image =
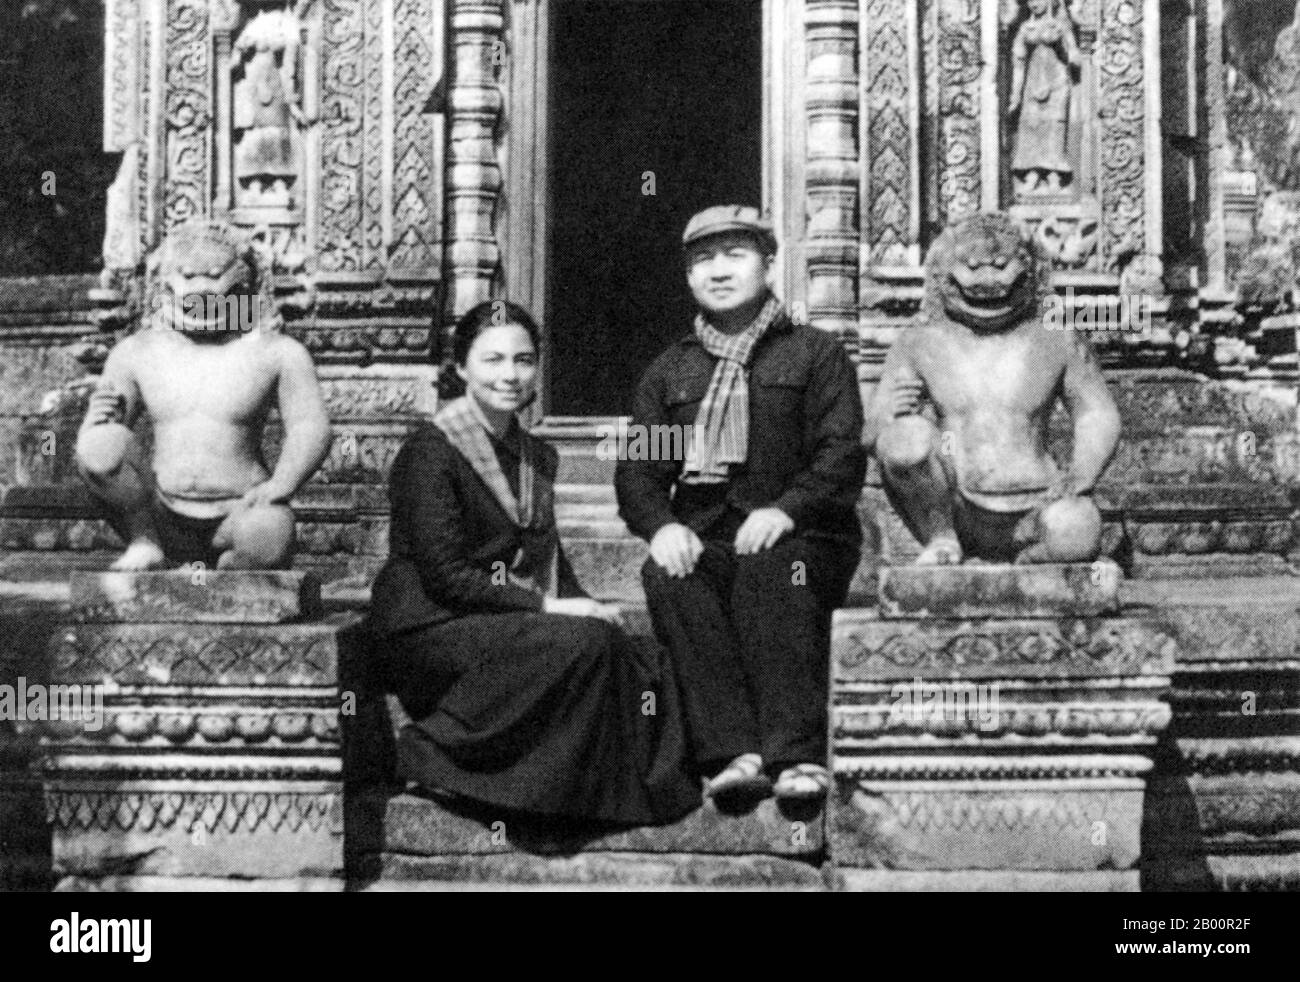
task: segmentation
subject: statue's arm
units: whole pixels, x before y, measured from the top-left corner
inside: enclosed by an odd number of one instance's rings
[[[1072,66],[1078,67],[1081,63],[1081,53],[1075,37],[1073,24],[1068,15],[1062,15],[1062,40],[1067,61]]]
[[[121,423],[129,429],[134,426],[142,406],[142,400],[133,369],[136,343],[132,336],[124,339],[111,350],[100,377],[91,394],[86,413],[80,428],[82,431],[106,423]]]
[[[278,395],[279,409],[284,429],[284,441],[278,461],[270,482],[276,489],[274,500],[287,500],[314,474],[328,455],[333,435],[311,356],[302,345],[286,336],[278,339],[280,350]]]
[[[900,337],[889,349],[882,370],[882,375],[865,410],[864,443],[868,453],[873,451],[885,427],[898,415],[898,384],[904,379],[914,379],[919,377],[912,363],[906,337]]]
[[[1023,28],[1017,32],[1013,45],[1012,60],[1013,69],[1009,103],[1009,109],[1013,111],[1019,107],[1022,95],[1027,57],[1027,48],[1024,40]]]
[[[1072,419],[1073,429],[1072,461],[1065,491],[1071,494],[1086,494],[1091,493],[1114,454],[1118,443],[1121,422],[1119,412],[1102,373],[1099,361],[1085,333],[1073,332],[1069,339],[1071,348],[1063,383],[1063,397]]]

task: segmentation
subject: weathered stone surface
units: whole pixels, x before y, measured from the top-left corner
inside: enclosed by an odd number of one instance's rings
[[[390,422],[396,419],[417,420],[431,416],[437,407],[436,367],[429,365],[386,365],[354,366],[323,366],[318,371],[322,392],[331,419],[336,423],[375,421]]]
[[[838,700],[832,711],[832,735],[842,751],[886,740],[904,748],[917,739],[952,742],[971,738],[1030,741],[1095,734],[1110,739],[1135,739],[1149,744],[1169,722],[1172,710],[1145,688],[1108,687],[1062,695],[996,683],[979,687],[967,682],[928,682],[919,678],[911,682],[885,687],[862,687]]]
[[[199,876],[159,876],[153,875],[131,876],[110,875],[96,878],[77,876],[66,877],[58,882],[55,891],[62,893],[185,893],[190,892],[213,893],[299,893],[340,892],[345,889],[345,880],[341,877],[320,877],[298,876],[286,878],[230,878]]]
[[[895,566],[881,568],[878,592],[881,616],[887,618],[973,618],[978,617],[1021,618],[1066,616],[1085,617],[1119,612],[1118,588],[1122,575],[1117,565],[1107,559],[1089,564],[964,565],[958,566]]]
[[[828,803],[829,855],[838,867],[895,870],[1130,870],[1138,862],[1144,784],[1158,736],[1168,726],[1172,713],[1164,700],[1175,664],[1175,635],[1170,627],[1151,617],[884,619],[870,611],[837,611],[832,640],[832,736],[835,789]]]
[[[516,888],[520,886],[625,889],[822,890],[827,888],[820,868],[796,860],[767,856],[720,856],[666,853],[653,855],[590,853],[568,857],[544,857],[516,853],[500,855],[424,857],[381,855],[362,858],[349,877],[349,888],[370,891],[462,889],[477,886],[483,889]]]
[[[820,806],[788,807],[767,799],[750,811],[735,815],[722,813],[710,802],[673,825],[615,831],[593,830],[582,834],[560,824],[529,824],[508,816],[493,815],[491,809],[449,804],[431,798],[374,789],[356,793],[348,803],[349,851],[374,852],[427,856],[482,855],[522,852],[546,855],[565,855],[577,853],[685,853],[774,855],[816,857],[823,849],[823,815]]]
[[[1234,845],[1244,845],[1249,838],[1257,845],[1275,846],[1290,841],[1300,851],[1300,774],[1293,771],[1268,773],[1161,775],[1151,781],[1146,804],[1150,814],[1144,847],[1151,856],[1174,852],[1230,851]],[[1220,840],[1220,849],[1213,848],[1216,840]]]
[[[1297,558],[1273,554],[1248,553],[1240,554],[1214,553],[1194,555],[1134,555],[1132,569],[1134,580],[1164,581],[1194,579],[1214,581],[1230,578],[1270,578],[1288,575]]]
[[[38,518],[6,517],[0,520],[0,547],[10,551],[35,551],[52,552],[58,550],[85,552],[100,550],[112,550],[116,556],[125,545],[106,520],[97,518],[42,517]]]
[[[392,462],[416,423],[399,419],[380,422],[344,422],[335,434],[329,454],[311,480],[314,484],[383,484],[391,468]],[[268,423],[261,444],[267,460],[277,459],[283,442],[283,431],[278,425]]]
[[[219,750],[233,755],[247,750],[338,752],[340,742],[338,701],[332,695],[309,690],[304,695],[246,695],[237,700],[213,698],[209,694],[114,697],[100,713],[88,706],[85,711],[94,713],[90,725],[74,720],[44,723],[43,730],[50,737],[57,737],[63,749],[74,747],[89,750],[97,747],[107,752],[120,748],[135,751],[193,749],[201,752]]]
[[[1134,871],[989,871],[985,870],[923,871],[870,870],[846,868],[836,870],[833,877],[834,890],[860,892],[1028,892],[1037,893],[1060,892],[1138,892],[1140,875]]]
[[[181,623],[280,624],[321,615],[320,581],[310,574],[292,571],[181,570],[160,572],[131,572],[75,573],[72,578],[71,605],[74,619],[83,622],[124,622]]]
[[[1185,855],[1157,858],[1142,865],[1142,889],[1152,891],[1293,892],[1300,891],[1300,851],[1288,853],[1276,853],[1257,855]]]
[[[1141,608],[1159,613],[1177,637],[1179,671],[1213,671],[1218,663],[1225,668],[1236,662],[1245,668],[1275,663],[1280,670],[1288,660],[1300,669],[1300,577],[1287,575],[1271,577],[1209,580],[1127,582],[1122,590],[1126,606],[1136,611]]]
[[[643,602],[644,595],[640,577],[641,568],[648,555],[648,547],[640,540],[629,537],[621,539],[595,539],[573,538],[565,536],[565,549],[579,581],[589,593],[596,597],[614,600],[631,600]]]
[[[1126,585],[1126,603],[1162,610],[1178,636],[1178,661],[1169,698],[1173,719],[1158,748],[1144,815],[1142,872],[1144,888],[1163,890],[1294,890],[1300,856],[1300,620],[1296,615],[1298,578],[1286,576],[1231,580],[1133,583]]]
[[[51,676],[58,681],[116,683],[120,685],[255,686],[328,686],[337,683],[338,632],[348,619],[335,616],[324,623],[267,626],[200,624],[180,628],[164,624],[73,624],[56,632],[51,640]]]
[[[917,870],[1077,870],[1128,869],[1138,862],[1142,807],[1142,781],[1111,778],[1107,780],[996,782],[981,784],[935,780],[911,782],[839,782],[831,812],[832,855],[837,866]]]
[[[339,648],[355,628],[357,617],[337,614],[326,621],[307,624],[75,624],[58,629],[48,644],[48,672],[54,680],[104,685],[102,727],[46,723],[42,728],[40,770],[56,875],[98,881],[107,876],[163,877],[336,878],[343,870],[342,750],[340,740]]]
[[[832,634],[832,673],[836,680],[907,680],[912,678],[1073,677],[1128,675],[1167,675],[1172,669],[1176,639],[1169,626],[1153,618],[1088,618],[987,620],[884,620],[868,609],[842,609],[834,614]]]
[[[336,782],[223,781],[210,779],[143,782],[125,782],[57,777],[47,781],[46,810],[54,835],[54,872],[61,876],[151,875],[170,876],[259,877],[337,876],[343,869],[341,786]]]

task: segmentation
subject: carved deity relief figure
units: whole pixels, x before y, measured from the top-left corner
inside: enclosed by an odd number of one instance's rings
[[[233,87],[234,133],[234,172],[236,180],[236,205],[292,208],[296,203],[293,198],[299,170],[295,139],[296,126],[305,125],[296,78],[298,73],[299,23],[289,10],[266,10],[253,17],[234,43],[236,80]]]
[[[1083,200],[1095,207],[1087,209],[1080,218],[1051,213],[1039,223],[1032,236],[1041,258],[1048,260],[1057,267],[1068,269],[1082,268],[1095,253],[1100,234],[1100,222],[1094,200],[1085,195]]]
[[[888,499],[923,546],[919,564],[952,564],[967,560],[1026,563],[1091,561],[1101,552],[1101,515],[1090,496],[1117,447],[1120,418],[1085,332],[1050,330],[1041,313],[1049,290],[1046,266],[1009,215],[984,213],[964,220],[941,233],[927,256],[923,318],[905,330],[891,348],[866,421],[866,441],[879,458]],[[1059,400],[1072,417],[1073,441],[1071,464],[1063,474],[1048,451],[1048,425]]]
[[[1273,192],[1265,198],[1258,209],[1257,228],[1243,259],[1237,279],[1240,305],[1271,311],[1290,309],[1300,288],[1300,192]]]
[[[160,249],[157,307],[142,330],[121,340],[110,352],[78,435],[76,454],[78,469],[128,547],[113,568],[138,570],[193,562],[225,569],[287,568],[292,562],[294,519],[287,502],[319,467],[329,451],[331,430],[312,360],[303,345],[274,329],[278,319],[257,309],[262,300],[253,258],[224,223],[197,221],[174,227]],[[272,472],[262,457],[263,427],[272,408],[278,409],[284,431],[281,453]],[[150,454],[131,430],[141,412],[148,414],[154,435]]]
[[[1027,16],[1017,29],[1012,48],[1013,72],[1009,110],[1019,114],[1012,168],[1022,193],[1057,193],[1071,180],[1074,171],[1068,156],[1068,122],[1074,70],[1080,66],[1081,58],[1070,18],[1058,0],[1027,0]]]

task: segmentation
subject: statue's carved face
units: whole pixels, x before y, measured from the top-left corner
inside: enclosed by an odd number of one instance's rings
[[[1004,215],[977,215],[963,221],[943,233],[935,243],[928,262],[927,289],[937,294],[948,317],[978,331],[996,331],[1008,329],[1031,313],[1037,303],[1038,283],[1037,258],[1015,224]]]
[[[188,333],[246,330],[251,326],[252,303],[256,298],[249,295],[252,276],[250,265],[233,240],[219,231],[202,225],[177,227],[164,244],[159,271],[165,311],[170,327]]]

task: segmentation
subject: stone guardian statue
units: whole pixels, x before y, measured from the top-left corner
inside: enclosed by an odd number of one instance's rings
[[[277,330],[278,321],[258,288],[256,264],[227,225],[197,220],[172,229],[160,249],[156,308],[143,328],[112,348],[78,435],[75,458],[83,478],[108,511],[109,520],[128,546],[113,568],[139,570],[199,562],[221,569],[287,569],[292,563],[294,519],[287,502],[321,465],[331,446],[331,429],[312,360],[304,346]],[[273,472],[263,460],[261,441],[270,410],[277,409],[284,431],[282,449]],[[152,421],[152,451],[145,448],[132,429],[142,411]]]
[[[1046,268],[1012,219],[1001,213],[972,216],[943,231],[927,256],[923,319],[908,327],[891,347],[866,420],[866,440],[880,461],[884,486],[891,503],[923,547],[918,564],[955,564],[967,559],[1015,563],[1092,561],[1100,552],[1102,516],[1090,496],[1117,447],[1121,419],[1085,333],[1065,329],[1042,314],[1048,292]],[[1073,444],[1069,468],[1062,473],[1048,451],[1048,424],[1058,401],[1071,413]]]

